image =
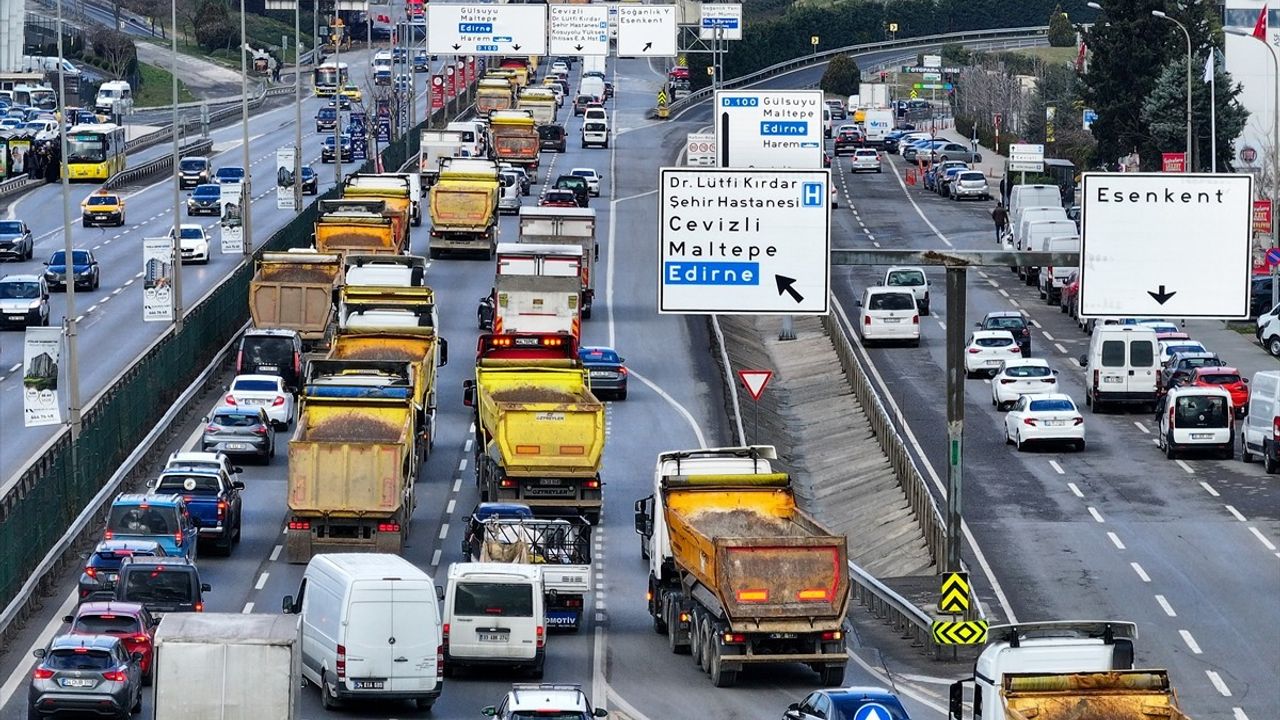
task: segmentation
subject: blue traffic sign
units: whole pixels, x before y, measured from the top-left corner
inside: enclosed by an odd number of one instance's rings
[[[1280,248],[1270,248],[1267,252],[1266,257],[1266,261],[1268,265],[1273,265],[1280,264]]]
[[[853,717],[853,720],[894,720],[894,717],[888,709],[883,705],[876,703],[867,703],[858,708]]]
[[[459,23],[459,34],[491,34],[493,31],[493,23]]]
[[[705,28],[737,29],[739,26],[739,18],[726,18],[704,17],[702,20],[701,26]]]

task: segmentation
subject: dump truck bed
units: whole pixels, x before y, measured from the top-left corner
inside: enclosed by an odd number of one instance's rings
[[[249,288],[249,306],[255,327],[283,328],[297,330],[306,341],[323,338],[333,317],[333,293],[342,269],[337,254],[266,253],[259,263]]]
[[[436,376],[436,338],[433,330],[414,334],[412,329],[382,331],[357,330],[352,333],[339,334],[333,344],[328,358],[339,360],[368,360],[406,362],[412,366],[414,375],[414,401],[418,407],[426,409],[430,401],[426,394],[433,389]]]
[[[443,177],[430,189],[429,202],[430,219],[436,230],[461,229],[481,232],[487,229],[495,217],[496,195],[496,181],[482,181],[459,180]]]
[[[316,246],[319,251],[340,253],[351,251],[367,254],[386,253],[400,253],[400,244],[392,219],[386,216],[365,217],[321,216],[315,226]]]
[[[838,620],[845,615],[848,595],[847,552],[845,537],[833,535],[795,505],[795,500],[785,473],[737,476],[704,475],[664,478],[664,511],[670,534],[670,547],[676,564],[714,594],[730,619],[783,628],[795,623],[808,630],[815,619]]]
[[[1133,670],[1086,673],[1048,674],[1010,674],[1003,677],[1003,694],[1006,720],[1079,720],[1083,718],[1098,718],[1102,720],[1191,720],[1179,710],[1166,670]]]
[[[403,503],[408,464],[412,461],[414,410],[409,400],[386,400],[322,398],[304,398],[295,435],[289,446],[288,503],[293,514],[347,517],[389,515],[398,511]]]
[[[511,475],[531,475],[551,473],[593,475],[599,470],[604,444],[604,407],[589,390],[581,368],[517,368],[477,368],[477,392],[480,420],[486,432],[496,442],[507,473]]]

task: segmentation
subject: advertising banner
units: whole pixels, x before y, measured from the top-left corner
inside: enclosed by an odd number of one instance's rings
[[[32,142],[30,138],[14,137],[9,139],[9,148],[10,160],[9,169],[11,174],[15,176],[21,174],[28,172],[29,169],[26,164],[26,158],[31,149]]]
[[[220,224],[220,237],[221,253],[227,255],[244,253],[243,219],[244,197],[244,184],[221,184],[220,208],[221,212]]]
[[[144,283],[143,320],[147,322],[173,322],[173,267],[174,255],[173,240],[170,236],[158,238],[144,238],[143,243]]]
[[[431,102],[431,110],[437,110],[442,109],[445,105],[444,82],[443,77],[439,75],[433,75],[431,78],[430,90]]]
[[[1182,173],[1186,172],[1186,153],[1182,152],[1177,152],[1173,153],[1162,153],[1162,171],[1169,173]]]
[[[351,112],[349,122],[349,127],[351,139],[351,156],[353,160],[360,161],[366,160],[368,156],[367,146],[368,124],[366,112]]]
[[[298,210],[296,201],[297,199],[296,184],[301,179],[297,177],[298,168],[297,161],[298,154],[295,148],[291,146],[279,147],[276,154],[277,168],[277,209],[293,211]]]
[[[453,65],[448,65],[445,69],[445,85],[447,97],[450,99],[456,97],[457,91],[455,79],[455,69]]]
[[[26,329],[23,353],[23,414],[25,427],[31,427],[62,424],[63,420],[59,378],[62,358],[64,354],[65,341],[62,327],[34,327]]]
[[[376,117],[377,121],[376,125],[377,141],[384,143],[389,143],[391,136],[391,109],[390,100],[386,99],[379,99],[376,103]]]
[[[1253,232],[1260,234],[1271,234],[1273,231],[1273,212],[1271,201],[1267,199],[1261,200],[1254,200],[1252,207],[1252,218]]]
[[[8,140],[0,137],[0,178],[8,177],[10,174],[8,168]]]

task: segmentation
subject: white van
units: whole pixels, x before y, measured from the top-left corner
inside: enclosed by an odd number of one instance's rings
[[[905,341],[914,347],[920,344],[920,320],[916,297],[911,287],[874,286],[866,289],[859,304],[858,334],[863,341]]]
[[[503,171],[500,175],[500,195],[498,205],[499,212],[514,214],[519,213],[522,203],[522,189],[519,177],[515,172]]]
[[[1269,474],[1280,472],[1280,371],[1262,371],[1254,374],[1250,384],[1250,396],[1247,414],[1241,423],[1242,460],[1248,464],[1261,455],[1265,471]]]
[[[1021,208],[1032,207],[1062,207],[1062,199],[1061,192],[1056,185],[1044,184],[1028,184],[1024,185],[1014,185],[1009,190],[1008,210],[1012,220]]]
[[[1062,211],[1061,219],[1032,220],[1023,224],[1024,235],[1021,239],[1022,245],[1019,252],[1033,252],[1042,248],[1046,240],[1051,237],[1071,236],[1077,234],[1077,230],[1073,221],[1065,219],[1065,211]],[[1020,275],[1028,286],[1039,285],[1040,266],[1028,265],[1023,265],[1021,269]]]
[[[1181,451],[1189,449],[1215,449],[1221,459],[1232,459],[1234,452],[1234,417],[1230,393],[1222,387],[1189,386],[1172,388],[1163,398],[1157,411],[1159,424],[1157,443],[1169,459],[1175,459]]]
[[[581,147],[585,148],[595,144],[607,149],[609,145],[609,126],[607,117],[602,110],[597,110],[598,115],[592,116],[592,110],[588,110],[588,115],[584,118],[581,136]]]
[[[1085,370],[1085,402],[1098,414],[1109,404],[1134,403],[1154,407],[1158,398],[1158,366],[1156,332],[1149,327],[1140,325],[1098,325],[1092,334],[1088,353],[1079,359]]]
[[[833,137],[833,123],[834,125],[833,115],[830,108],[824,104],[822,110],[822,119],[824,131],[824,137],[829,138]]]
[[[306,569],[296,597],[284,597],[283,612],[301,614],[302,672],[306,680],[320,687],[324,708],[333,709],[346,699],[413,700],[421,711],[429,709],[441,694],[443,683],[443,637],[439,607],[440,592],[429,575],[396,554],[338,553],[313,556]]]
[[[1039,293],[1049,306],[1060,305],[1061,291],[1078,267],[1073,266],[1051,266],[1041,269],[1038,276]],[[1045,235],[1034,248],[1040,252],[1063,253],[1079,253],[1081,242],[1079,236],[1073,232],[1067,232],[1060,236]]]
[[[1025,242],[1026,232],[1026,225],[1031,222],[1054,220],[1068,221],[1065,210],[1059,206],[1024,206],[1015,213],[1010,212],[1010,234],[1006,244],[1009,250],[1018,252],[1028,249]],[[1072,223],[1074,233],[1074,223]]]
[[[484,124],[469,120],[450,122],[446,127],[446,132],[457,132],[462,134],[462,148],[464,156],[473,157],[482,157],[486,155],[487,149],[487,140]]]
[[[450,564],[444,600],[445,610],[444,663],[450,676],[458,668],[469,666],[502,665],[526,669],[534,679],[543,677],[545,658],[546,624],[541,571],[537,566],[505,563],[464,563]]]
[[[100,113],[124,116],[129,114],[133,107],[133,97],[131,87],[126,81],[107,81],[100,85],[95,101],[95,109]]]

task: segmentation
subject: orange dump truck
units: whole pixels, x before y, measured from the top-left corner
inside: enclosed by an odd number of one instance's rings
[[[327,338],[334,313],[334,292],[339,283],[342,269],[341,258],[335,254],[303,250],[292,250],[288,252],[264,253],[257,262],[255,274],[250,283],[249,304],[254,326],[258,328],[277,328],[297,330],[306,344],[323,344]]]
[[[315,225],[315,246],[318,251],[342,254],[349,252],[365,254],[401,254],[406,244],[408,217],[406,213],[388,209],[386,201],[381,199],[345,199],[319,201],[319,213]]]
[[[499,161],[521,166],[526,170],[532,181],[536,182],[538,178],[540,138],[532,112],[528,110],[493,111],[489,116],[490,134],[490,145]]]

